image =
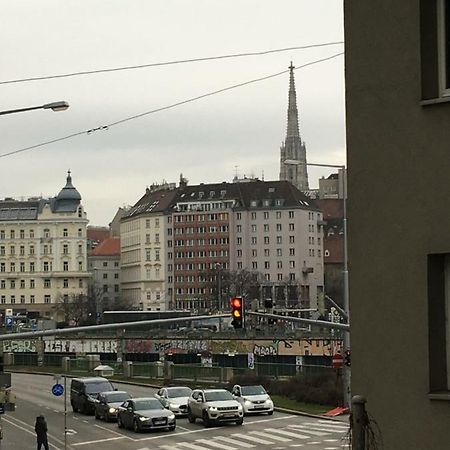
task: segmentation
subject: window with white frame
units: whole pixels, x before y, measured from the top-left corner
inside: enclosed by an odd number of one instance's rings
[[[450,0],[438,0],[438,56],[439,78],[440,95],[444,97],[450,96]]]

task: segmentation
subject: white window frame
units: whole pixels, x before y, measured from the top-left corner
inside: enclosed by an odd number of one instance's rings
[[[446,25],[446,7],[450,7],[450,0],[438,0],[437,8],[438,42],[438,50],[439,84],[440,97],[450,97],[450,74],[446,74],[449,69],[450,71],[450,62],[447,62],[447,57],[446,28],[450,29],[450,24]],[[449,80],[449,84],[447,87],[447,77]]]

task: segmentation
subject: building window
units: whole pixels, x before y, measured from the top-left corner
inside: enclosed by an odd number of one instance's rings
[[[11,262],[13,263],[10,263],[10,272],[15,272],[15,263]]]
[[[34,250],[34,246],[31,245],[29,248],[29,253],[30,255],[34,255],[35,251]]]
[[[145,222],[146,227],[147,229],[150,228],[151,224],[151,223],[150,219],[146,219]]]
[[[82,230],[80,227],[78,230],[78,237],[82,237]]]
[[[241,220],[242,216],[242,214],[241,213],[237,213],[236,218],[237,216],[237,220]]]
[[[269,232],[269,224],[264,224],[264,228],[263,226],[264,229],[264,232]]]
[[[242,226],[241,225],[237,225],[237,231],[239,234],[242,230]]]
[[[159,233],[155,233],[155,243],[160,243],[160,235]]]
[[[282,269],[282,261],[277,261],[277,267],[278,269]]]
[[[11,246],[10,249],[10,255],[13,256],[15,255],[15,246]]]
[[[276,239],[276,243],[278,244],[282,244],[282,236],[277,236]]]
[[[11,289],[15,289],[15,280],[10,280],[10,287]]]
[[[256,245],[257,243],[257,239],[256,237],[252,237],[251,239],[251,243],[252,245]]]
[[[68,271],[69,269],[68,261],[64,261],[63,264],[63,271]],[[44,268],[45,266],[46,262],[45,264],[44,262]],[[45,267],[44,270],[45,272]]]
[[[31,304],[35,304],[35,295],[30,295],[30,302]]]
[[[31,229],[29,232],[29,236],[30,238],[34,238],[34,230]]]
[[[294,211],[289,211],[288,213],[288,217],[291,219],[294,218]]]
[[[160,261],[160,250],[155,250],[155,261]]]
[[[268,274],[265,274],[265,279],[266,281],[270,281],[271,277],[270,278],[270,274],[266,273]]]
[[[265,257],[269,257],[270,255],[270,249],[264,249],[264,255]]]
[[[20,272],[25,272],[25,262],[20,262],[20,269],[19,267]]]
[[[19,252],[20,256],[24,256],[25,254],[25,248],[24,246],[20,246]]]
[[[0,249],[0,256],[5,256],[5,246],[1,246]]]
[[[6,272],[6,268],[5,263],[1,262],[3,263],[0,263],[0,272]]]
[[[118,279],[119,277],[119,273],[115,273],[114,276],[115,279]]]
[[[103,273],[103,279],[107,279],[108,278],[108,274],[107,273]]]
[[[1,280],[0,283],[0,287],[1,289],[5,289],[6,287],[6,280]]]
[[[251,214],[251,218],[252,220],[256,220],[256,212],[252,212]]]
[[[282,224],[276,224],[276,230],[277,232],[281,232],[282,230]]]
[[[67,244],[63,244],[63,254],[66,255],[69,253],[68,249],[68,245]]]
[[[238,270],[242,270],[243,266],[242,262],[240,260],[237,264],[237,268]]]
[[[28,267],[30,267],[30,271],[31,273],[35,272],[35,264],[34,262],[30,262],[30,266]]]
[[[23,304],[25,303],[25,295],[21,295],[20,298],[20,303]]]
[[[15,239],[15,232],[14,230],[10,230],[10,239]]]
[[[83,288],[83,280],[81,279],[79,279],[79,288]]]
[[[107,293],[108,291],[108,285],[103,285],[103,293]]]
[[[159,218],[155,218],[155,227],[157,227],[157,229],[160,225],[160,223]]]
[[[6,303],[6,297],[7,296],[3,295],[1,297],[1,303],[4,304]]]
[[[0,230],[0,239],[3,240],[5,239],[5,232],[4,230]]]
[[[264,264],[264,268],[266,269],[270,269],[270,263],[269,261],[265,261]]]
[[[34,279],[30,279],[30,289],[34,289],[35,287],[35,281]]]
[[[84,262],[80,261],[78,263],[78,270],[79,272],[83,271],[83,263]]]
[[[63,279],[63,288],[68,288],[69,286],[69,284],[68,279]]]
[[[51,288],[51,280],[49,279],[44,279],[44,288]]]
[[[15,304],[15,295],[11,295],[11,304]]]
[[[47,304],[51,303],[51,296],[49,295],[44,295],[44,303]]]
[[[252,249],[252,257],[257,257],[257,249]]]
[[[252,264],[252,269],[257,269],[258,267],[258,265],[256,261],[253,261]]]
[[[264,243],[265,245],[269,245],[270,241],[270,240],[269,236],[264,236]]]
[[[290,273],[289,276],[289,280],[294,281],[295,279],[295,273]]]
[[[289,223],[289,231],[294,231],[294,223]]]
[[[280,219],[281,217],[281,211],[276,211],[276,219]]]
[[[295,243],[295,236],[289,236],[289,243],[291,244]]]
[[[291,256],[295,256],[295,248],[290,248],[289,251],[289,255]]]
[[[50,238],[50,230],[48,229],[44,229],[43,232],[43,237],[46,238]]]
[[[65,228],[63,230],[63,237],[68,237],[68,230],[69,229]]]

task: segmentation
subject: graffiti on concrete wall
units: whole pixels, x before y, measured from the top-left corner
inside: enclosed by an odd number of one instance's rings
[[[125,339],[123,343],[124,353],[198,353],[227,354],[231,353],[238,354],[244,354],[253,353],[259,356],[271,356],[282,355],[303,356],[307,355],[318,356],[330,356],[342,349],[342,341],[337,340],[319,339],[265,340],[237,339],[231,340],[187,339]],[[44,352],[49,353],[116,353],[122,341],[115,339],[44,339]],[[3,341],[4,352],[31,353],[36,352],[36,340],[17,340]]]

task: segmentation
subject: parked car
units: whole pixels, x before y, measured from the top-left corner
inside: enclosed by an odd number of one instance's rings
[[[191,396],[188,400],[188,419],[190,423],[195,423],[197,418],[201,418],[205,426],[208,427],[220,422],[234,422],[238,425],[242,425],[243,421],[243,408],[240,403],[236,401],[230,392],[224,389],[205,389],[203,390],[194,390]]]
[[[99,377],[88,377],[84,378],[76,378],[72,379],[71,384],[70,400],[73,412],[81,412],[85,414],[93,414],[95,409],[95,401],[97,396],[100,392],[113,391],[114,388],[110,381],[105,378]]]
[[[163,406],[173,412],[176,416],[180,416],[187,415],[187,402],[192,392],[192,389],[188,387],[164,387],[159,390],[154,396],[160,401]]]
[[[176,419],[174,413],[163,407],[159,400],[155,398],[136,398],[127,400],[118,408],[118,413],[117,420],[119,428],[131,428],[136,432],[154,429],[167,429],[171,431],[175,430],[176,426]]]
[[[232,390],[233,397],[243,406],[244,414],[257,413],[267,413],[272,416],[274,409],[273,402],[264,387],[260,385],[243,386],[235,385]]]
[[[96,399],[95,404],[95,419],[103,419],[107,422],[117,419],[118,407],[132,397],[127,392],[123,391],[108,391],[99,393]]]

